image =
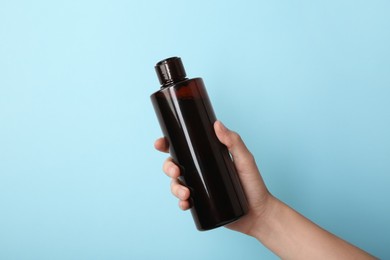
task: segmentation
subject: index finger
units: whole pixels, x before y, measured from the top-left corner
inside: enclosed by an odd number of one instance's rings
[[[169,152],[169,144],[166,138],[162,137],[162,138],[157,139],[154,144],[155,149],[157,149],[159,151],[167,153]]]

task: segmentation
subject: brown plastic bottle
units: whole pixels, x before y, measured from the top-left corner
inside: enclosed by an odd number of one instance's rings
[[[191,211],[197,228],[203,231],[225,225],[238,219],[246,213],[248,209],[247,202],[235,168],[227,148],[217,139],[213,126],[216,119],[212,106],[201,78],[187,79],[185,71],[180,58],[174,57],[159,61],[155,67],[162,88],[150,96],[163,133],[169,144],[170,153],[174,160],[181,170],[180,181],[190,189],[190,195]]]

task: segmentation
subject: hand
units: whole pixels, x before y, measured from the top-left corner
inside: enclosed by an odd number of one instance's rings
[[[226,227],[252,236],[257,239],[282,259],[375,259],[373,256],[321,228],[270,194],[265,185],[252,155],[248,150],[238,134],[227,129],[221,122],[217,121],[214,125],[215,132],[220,142],[226,145],[233,158],[234,163],[249,204],[249,210],[247,214],[235,222],[226,225]],[[179,198],[179,205],[181,209],[186,210],[190,208],[189,199],[190,193],[189,189],[179,183],[178,178],[180,175],[179,167],[173,163],[172,158],[168,158],[163,165],[163,170],[168,176],[172,178],[171,190],[174,195]],[[168,152],[169,146],[164,138],[160,138],[155,143],[155,148],[160,151],[164,152]]]
[[[226,145],[233,158],[234,163],[249,204],[249,210],[247,214],[236,222],[226,225],[226,227],[249,235],[253,235],[255,227],[259,225],[258,221],[262,221],[262,215],[265,213],[268,203],[272,198],[263,181],[257,166],[253,157],[238,134],[226,128],[220,121],[216,121],[214,125],[215,132],[220,142]],[[178,180],[180,173],[179,167],[173,162],[171,156],[163,163],[163,170],[168,176],[172,178],[171,187],[171,191],[179,200],[179,206],[182,210],[186,210],[190,208],[190,204],[188,200],[190,196],[190,192],[188,188],[180,184]],[[164,137],[155,141],[155,148],[162,152],[168,152],[169,146]]]

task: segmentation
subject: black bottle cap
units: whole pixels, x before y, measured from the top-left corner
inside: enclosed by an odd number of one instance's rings
[[[155,67],[156,72],[159,80],[162,86],[178,82],[186,79],[186,73],[184,67],[180,58],[178,57],[172,57],[163,60],[157,63]]]

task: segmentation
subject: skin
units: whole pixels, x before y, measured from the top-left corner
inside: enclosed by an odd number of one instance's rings
[[[300,214],[273,196],[268,190],[262,178],[253,156],[247,148],[241,138],[238,134],[226,128],[220,121],[216,121],[214,125],[215,132],[220,142],[226,145],[231,154],[242,185],[249,203],[249,210],[247,214],[236,222],[226,225],[225,227],[248,235],[255,238],[281,258],[286,259],[375,259],[373,256],[323,229]],[[163,163],[163,171],[172,179],[171,184],[171,193],[179,199],[179,207],[183,210],[188,210],[190,206],[189,202],[190,192],[188,188],[180,184],[178,180],[180,173],[179,167],[173,162],[171,156]],[[158,138],[154,145],[157,150],[163,152],[168,153],[169,145],[164,138]]]

